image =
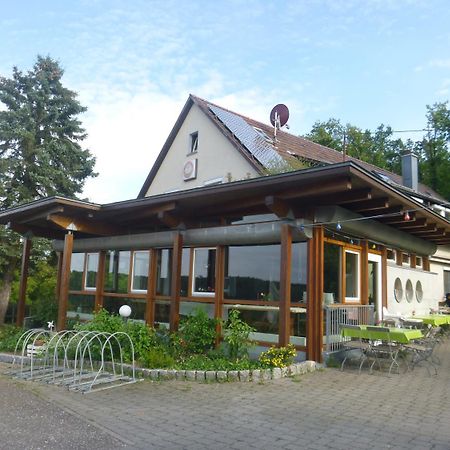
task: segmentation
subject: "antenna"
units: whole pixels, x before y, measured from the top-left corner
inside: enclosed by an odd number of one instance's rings
[[[274,128],[274,139],[276,136],[277,130],[286,125],[288,129],[287,122],[289,118],[289,110],[286,105],[282,104],[278,104],[271,110],[270,117],[270,121]]]

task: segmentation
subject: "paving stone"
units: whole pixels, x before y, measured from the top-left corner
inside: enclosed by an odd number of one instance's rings
[[[206,381],[216,381],[216,371],[206,371],[205,373],[205,377]]]
[[[196,371],[194,370],[187,370],[186,373],[186,380],[189,381],[194,381],[196,376]]]
[[[227,372],[225,371],[217,371],[216,377],[218,381],[226,381],[227,379]]]
[[[228,371],[227,376],[228,381],[239,381],[239,378],[238,371]]]

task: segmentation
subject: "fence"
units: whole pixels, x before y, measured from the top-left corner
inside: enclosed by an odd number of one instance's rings
[[[374,305],[334,305],[332,306],[324,306],[325,334],[324,338],[325,350],[327,353],[337,351],[341,349],[344,339],[341,335],[340,325],[345,324],[350,324],[357,325],[361,324],[374,325]]]

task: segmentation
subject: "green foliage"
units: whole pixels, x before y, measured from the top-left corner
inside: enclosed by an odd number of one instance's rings
[[[269,368],[278,367],[286,367],[292,363],[296,355],[296,350],[294,345],[288,344],[287,346],[278,348],[276,347],[272,347],[268,350],[261,353],[259,357],[259,361],[263,367]]]
[[[139,360],[141,364],[145,367],[150,368],[171,368],[175,366],[175,361],[174,357],[170,354],[169,350],[163,346],[158,346],[148,350],[147,352],[143,353]]]
[[[247,358],[231,360],[223,355],[207,354],[209,355],[192,355],[185,359],[177,363],[175,367],[182,370],[221,370],[225,371],[230,370],[248,370],[261,367],[257,361],[252,361]]]
[[[48,57],[38,56],[33,69],[24,73],[14,66],[12,78],[0,77],[0,209],[6,209],[44,197],[58,195],[72,197],[81,192],[86,178],[97,175],[93,171],[95,160],[88,150],[82,149],[80,142],[84,140],[86,135],[77,116],[87,110],[78,102],[76,93],[64,87],[61,82],[63,71],[58,62]],[[4,319],[4,315],[9,299],[11,285],[20,260],[21,248],[19,235],[0,225],[0,324]],[[49,312],[40,312],[43,316],[47,316]],[[34,249],[33,253],[38,253],[40,249]]]
[[[240,312],[237,310],[232,310],[229,314],[228,320],[225,324],[223,333],[228,355],[232,359],[238,359],[247,356],[250,348],[254,346],[254,342],[250,340],[249,335],[256,330],[255,329],[239,318]]]
[[[210,319],[205,311],[200,308],[196,308],[193,313],[181,321],[179,329],[179,334],[185,349],[189,353],[203,353],[213,348],[217,337],[216,327],[218,322],[214,319]]]
[[[11,325],[4,325],[0,327],[0,351],[14,352],[16,344],[19,338],[24,332],[23,328],[18,327]]]

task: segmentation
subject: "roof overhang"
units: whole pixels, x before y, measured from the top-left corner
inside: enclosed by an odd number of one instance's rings
[[[200,228],[226,225],[246,215],[272,213],[281,218],[311,218],[313,209],[319,206],[339,206],[360,215],[438,245],[450,244],[450,222],[418,201],[376,177],[353,162],[345,162],[326,166],[212,186],[204,187],[101,205],[57,197],[47,198],[0,212],[0,224],[10,224],[11,228],[22,234],[30,232],[37,236],[61,239],[68,230],[72,230],[80,237],[112,236],[191,228]],[[405,211],[411,219],[405,222]]]

